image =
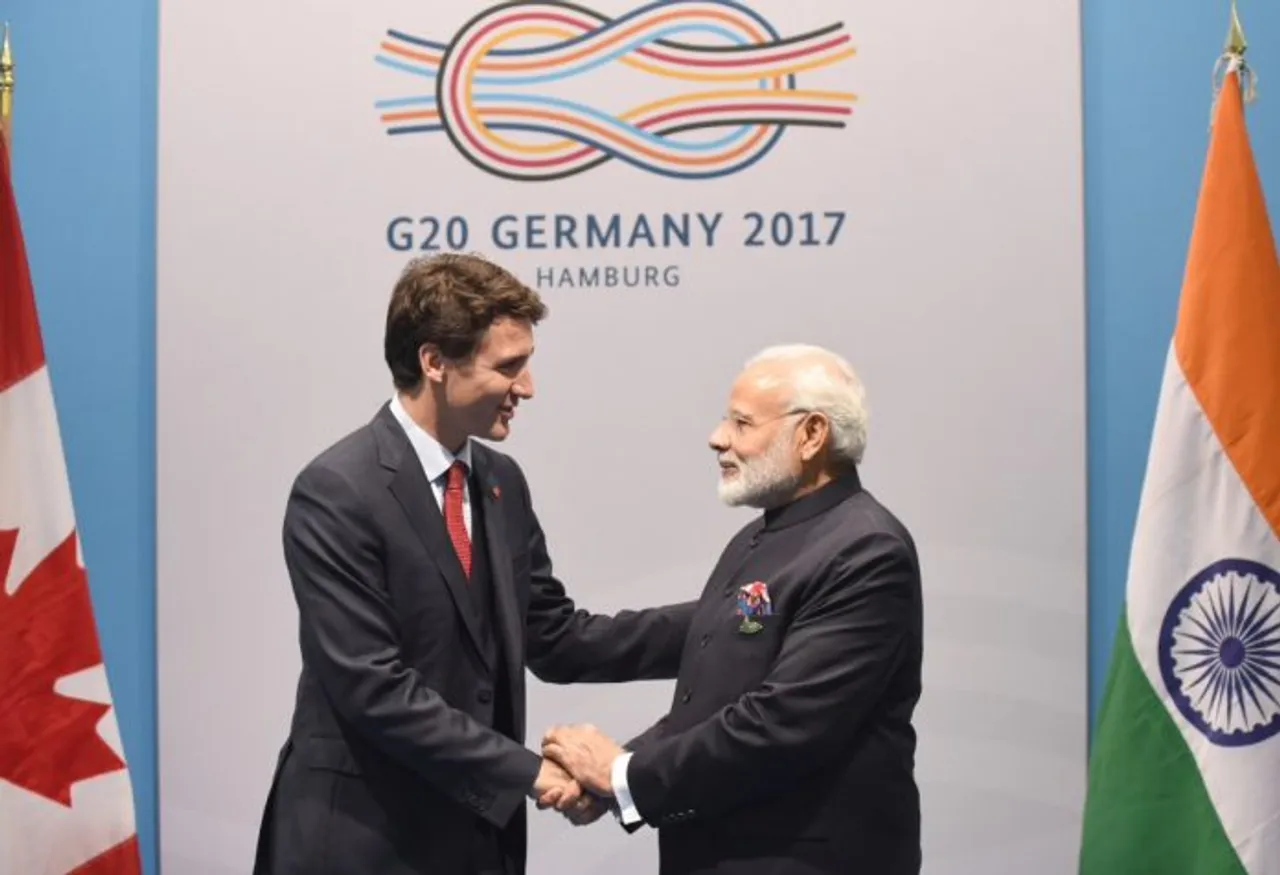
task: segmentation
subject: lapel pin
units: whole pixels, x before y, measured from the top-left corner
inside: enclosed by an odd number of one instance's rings
[[[492,495],[495,500],[500,498],[501,494],[500,486],[494,485],[491,489]]]

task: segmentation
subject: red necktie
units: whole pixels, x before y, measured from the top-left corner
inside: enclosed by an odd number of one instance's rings
[[[470,539],[466,528],[463,509],[463,502],[465,486],[466,466],[460,461],[456,461],[449,467],[444,496],[444,516],[446,527],[466,577],[470,577],[472,561]]]

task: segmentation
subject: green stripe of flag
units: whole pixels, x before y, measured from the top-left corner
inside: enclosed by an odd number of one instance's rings
[[[1227,837],[1209,797],[1195,760],[1175,723],[1156,694],[1136,658],[1126,622],[1118,630],[1091,755],[1080,864],[1080,875],[1247,875]]]

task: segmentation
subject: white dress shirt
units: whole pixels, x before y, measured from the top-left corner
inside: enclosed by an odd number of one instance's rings
[[[390,411],[406,433],[430,485],[438,507],[443,515],[443,499],[447,481],[447,472],[455,460],[461,460],[466,466],[467,471],[471,472],[471,442],[469,437],[457,455],[449,451],[412,419],[402,405],[398,393],[390,400]],[[467,533],[471,536],[471,488],[469,479],[464,481],[463,500],[463,514]]]
[[[617,805],[617,812],[621,823],[629,825],[639,822],[642,818],[635,806],[627,782],[627,769],[632,752],[628,751],[616,757],[612,764],[611,777],[611,782]]]

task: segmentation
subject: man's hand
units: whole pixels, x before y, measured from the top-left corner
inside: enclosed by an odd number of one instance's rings
[[[562,765],[582,787],[598,796],[609,798],[613,796],[611,773],[613,761],[624,751],[619,745],[592,725],[554,726],[544,735],[542,748],[544,757],[549,758]]]
[[[566,818],[575,826],[584,826],[593,823],[610,810],[611,806],[610,801],[596,796],[590,793],[583,793],[581,797],[572,805],[562,812]]]
[[[544,757],[537,776],[529,795],[537,801],[537,808],[542,809],[554,807],[562,811],[570,810],[579,803],[584,796],[582,786],[566,771],[558,764]]]

